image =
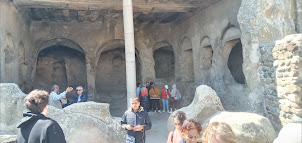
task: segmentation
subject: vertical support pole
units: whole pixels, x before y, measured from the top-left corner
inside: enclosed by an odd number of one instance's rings
[[[124,28],[125,46],[126,72],[127,96],[127,107],[130,108],[130,99],[135,96],[136,96],[136,78],[135,51],[134,33],[133,14],[132,0],[123,0],[123,16]]]

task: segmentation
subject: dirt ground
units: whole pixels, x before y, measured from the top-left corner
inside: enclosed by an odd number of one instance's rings
[[[151,119],[152,124],[152,128],[150,130],[146,131],[146,143],[165,143],[167,142],[168,134],[169,134],[167,128],[167,121],[170,114],[171,113],[159,113],[149,112],[149,115]]]

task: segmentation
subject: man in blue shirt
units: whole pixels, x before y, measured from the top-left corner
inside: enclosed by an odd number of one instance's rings
[[[83,94],[83,87],[82,86],[78,86],[77,88],[76,86],[77,97],[75,97],[71,104],[75,103],[86,102],[88,98],[89,97],[85,94]]]
[[[49,105],[50,105],[57,108],[62,109],[62,105],[61,101],[62,99],[66,99],[66,94],[71,91],[73,90],[73,88],[68,86],[65,91],[59,94],[59,86],[57,85],[53,85],[51,89],[51,92],[49,98]]]

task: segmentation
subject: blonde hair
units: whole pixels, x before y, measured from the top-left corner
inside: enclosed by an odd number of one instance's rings
[[[138,99],[135,95],[134,97],[132,97],[130,101],[132,101],[137,100],[135,101],[140,102],[139,97]]]
[[[219,122],[212,122],[207,128],[203,134],[202,138],[202,142],[204,143],[208,143],[210,141],[212,143],[238,143],[237,138],[235,134],[229,125],[225,123]],[[223,142],[221,142],[216,139],[219,139]]]

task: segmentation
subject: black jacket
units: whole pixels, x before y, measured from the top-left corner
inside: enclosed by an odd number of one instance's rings
[[[17,128],[20,128],[18,132],[17,139],[17,143],[66,143],[64,134],[61,128],[57,122],[51,119],[46,117],[42,114],[38,113],[34,113],[26,109],[23,113],[23,117],[24,117],[17,126]]]
[[[136,112],[135,112],[131,109],[127,110],[122,117],[121,125],[125,130],[125,126],[128,124],[135,126],[138,125],[142,125],[144,126],[144,130],[143,131],[127,130],[126,143],[144,143],[145,141],[145,131],[151,129],[152,125],[148,112],[144,111],[143,107],[140,107],[138,111]]]

